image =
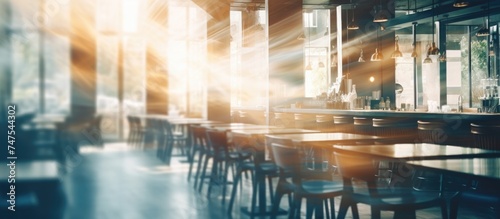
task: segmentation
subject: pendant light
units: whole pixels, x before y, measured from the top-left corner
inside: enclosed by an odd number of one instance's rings
[[[379,2],[378,10],[377,11],[377,6],[374,7],[376,8],[375,11],[376,12],[375,14],[373,22],[378,23],[380,23],[388,21],[388,17],[387,14],[382,11],[382,4],[381,0]]]
[[[357,30],[359,29],[359,25],[355,21],[354,17],[355,13],[355,6],[352,6],[353,7],[351,11],[352,11],[352,19],[350,23],[348,24],[347,29],[350,30]],[[351,1],[351,5],[352,5],[352,0]]]
[[[361,49],[359,59],[358,57],[358,62],[365,62],[364,56],[363,49]]]
[[[318,68],[325,68],[325,64],[321,61],[319,61],[318,66]]]
[[[489,4],[489,0],[488,0],[487,5],[487,9],[488,13],[487,18],[484,19],[484,25],[476,32],[476,36],[481,37],[489,36],[490,35],[489,30],[489,8],[490,10]]]
[[[460,8],[467,7],[469,4],[469,2],[464,0],[455,0],[454,4],[453,2],[453,7]]]
[[[418,57],[418,55],[416,45],[416,39],[412,39],[415,41],[412,44],[413,49],[412,50],[411,57],[414,58]],[[417,24],[418,24],[417,22],[413,22],[412,24],[413,28],[412,26],[413,33],[416,33],[417,29]]]
[[[436,45],[435,40],[435,28],[434,11],[434,0],[432,2],[433,11],[432,20],[432,43],[430,47],[428,49],[428,55],[439,55],[440,50],[439,49]]]
[[[447,60],[446,56],[446,52],[443,52],[439,57],[439,61],[442,62],[446,62]]]
[[[383,60],[383,56],[381,52],[380,54],[378,51],[378,46],[380,46],[378,44],[376,49],[375,48],[375,53],[371,55],[370,61],[381,61]],[[379,40],[378,31],[379,31],[377,28],[377,45],[378,43],[379,44]]]
[[[395,51],[391,54],[391,58],[394,58],[392,59],[396,58],[401,57],[403,56],[401,51],[399,49],[399,43],[398,45],[399,38],[397,35],[395,38]]]
[[[310,49],[311,51],[310,43],[311,39],[310,38],[310,31],[309,29],[307,30],[308,34],[308,47],[307,49],[308,53],[307,51],[308,57],[308,63],[305,68],[306,71],[312,71],[312,66],[310,60]]]

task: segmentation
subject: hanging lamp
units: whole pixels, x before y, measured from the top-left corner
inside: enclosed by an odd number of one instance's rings
[[[382,4],[381,0],[379,2],[379,7],[375,6],[375,12],[376,12],[374,17],[373,22],[378,23],[380,23],[388,21],[388,17],[386,13],[383,12],[382,8]],[[377,9],[378,7],[378,11]]]
[[[307,30],[308,38],[307,36],[308,40],[308,47],[307,49],[308,53],[307,51],[308,57],[308,63],[305,68],[306,71],[312,71],[312,67],[310,59],[310,49],[311,51],[310,43],[311,39],[310,38],[310,31],[309,29]]]
[[[399,49],[399,43],[398,45],[399,38],[397,35],[395,38],[395,51],[391,54],[391,58],[395,58],[402,57],[403,55],[401,51]]]
[[[453,4],[453,7],[460,8],[467,7],[469,4],[469,2],[464,0],[455,0]]]
[[[435,40],[435,23],[434,16],[434,12],[433,10],[432,21],[432,43],[430,47],[428,49],[428,55],[439,55],[440,50],[439,49],[436,45]],[[432,1],[432,5],[434,11],[434,0]]]
[[[357,30],[359,29],[359,25],[355,21],[354,14],[355,16],[355,7],[354,5],[351,11],[352,11],[352,19],[350,23],[348,24],[347,29],[350,30]],[[352,0],[351,1],[351,6],[352,4]]]
[[[489,30],[489,8],[490,10],[489,4],[489,0],[488,0],[487,4],[487,8],[486,8],[488,12],[487,16],[488,17],[484,19],[484,25],[476,32],[476,36],[481,37],[489,36],[490,35]]]
[[[382,61],[383,59],[383,54],[378,52],[378,47],[380,46],[378,44],[376,49],[375,48],[375,53],[373,53],[370,59],[370,61]],[[379,40],[378,31],[379,31],[377,28],[377,45],[378,43],[379,44]]]

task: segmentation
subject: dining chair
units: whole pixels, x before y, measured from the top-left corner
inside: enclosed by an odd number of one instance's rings
[[[206,132],[208,145],[213,151],[212,169],[211,170],[209,184],[207,193],[207,197],[210,197],[213,186],[217,185],[222,187],[222,204],[225,204],[225,200],[227,187],[229,168],[233,167],[243,160],[249,158],[249,156],[242,156],[242,154],[237,152],[232,149],[228,140],[227,133],[228,132],[220,130],[212,129],[207,129]]]
[[[434,207],[441,207],[441,215],[444,219],[448,218],[446,201],[440,192],[422,192],[416,191],[411,188],[401,187],[388,187],[378,185],[377,175],[378,167],[378,162],[366,157],[353,155],[335,151],[334,154],[336,158],[339,170],[343,180],[344,187],[338,215],[338,219],[344,219],[349,206],[354,206],[359,203],[370,205],[371,209],[371,218],[376,219],[381,218],[381,211],[395,211],[395,218],[417,218],[414,211]],[[366,187],[361,187],[360,185],[363,181]],[[355,208],[351,211],[357,211]]]
[[[176,133],[174,132],[174,128],[171,123],[167,120],[161,120],[161,125],[158,125],[160,126],[162,131],[160,132],[162,136],[161,138],[163,139],[159,147],[160,150],[158,151],[159,157],[160,159],[168,164],[169,164],[171,159],[172,153],[174,147],[180,145],[185,145],[187,140],[187,138],[185,135]]]
[[[257,199],[258,195],[264,195],[264,197],[258,197],[261,198],[266,198],[265,194],[260,193],[261,189],[265,190],[268,189],[271,199],[271,203],[274,199],[273,186],[273,178],[277,177],[277,166],[271,161],[265,159],[265,148],[258,148],[250,144],[247,138],[232,135],[232,140],[234,147],[239,154],[240,152],[240,158],[237,164],[236,176],[234,178],[233,186],[230,200],[228,208],[228,213],[231,214],[237,189],[237,185],[241,180],[242,174],[250,172],[252,181],[252,191],[251,204],[249,210],[250,217],[254,218],[255,215],[260,213],[256,207],[257,205]],[[265,183],[266,178],[268,184],[267,189]],[[250,155],[252,159],[246,159]]]
[[[304,197],[307,201],[306,218],[312,218],[313,214],[318,218],[322,218],[324,210],[328,218],[333,218],[335,214],[334,203],[334,197],[343,195],[343,186],[341,182],[336,182],[332,180],[332,175],[327,172],[319,173],[314,171],[308,172],[302,161],[303,157],[300,148],[282,144],[272,143],[271,147],[273,152],[275,162],[279,169],[279,177],[275,195],[275,200],[272,207],[272,218],[276,218],[280,204],[281,198],[286,194],[294,196],[289,211],[288,218],[300,218],[301,202]],[[356,218],[359,218],[358,215],[352,215]]]
[[[498,183],[481,179],[472,179],[466,187],[450,199],[450,218],[453,219],[457,218],[459,203],[472,203],[484,206],[490,206],[494,211],[496,218],[500,218],[500,189],[498,189]],[[499,146],[500,144],[500,137],[498,137],[498,133],[500,133],[500,126],[498,123],[488,122],[476,122],[470,124],[472,137],[472,141],[471,146],[477,148],[496,150],[500,150]]]

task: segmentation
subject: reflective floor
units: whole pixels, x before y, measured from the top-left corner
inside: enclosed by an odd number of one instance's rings
[[[188,163],[183,162],[184,157],[175,157],[171,166],[163,165],[155,156],[154,151],[131,150],[125,144],[106,144],[104,148],[98,148],[92,147],[82,148],[80,155],[73,158],[65,167],[66,173],[61,176],[63,190],[65,194],[65,204],[59,209],[65,219],[151,219],[174,218],[251,218],[241,213],[240,207],[248,206],[250,202],[250,179],[243,178],[243,192],[238,192],[238,196],[233,212],[230,217],[226,212],[227,207],[220,204],[220,189],[215,188],[214,193],[210,198],[206,198],[206,189],[201,195],[193,189],[193,181],[187,182]],[[459,212],[460,218],[494,218],[487,215],[491,210],[487,208],[468,208],[464,205]],[[417,218],[441,218],[439,208],[417,211]],[[361,218],[370,218],[369,207],[364,205],[359,205]],[[383,211],[382,218],[392,218],[392,213]],[[281,202],[284,209],[288,208],[285,199]],[[341,200],[337,198],[336,203],[336,211]],[[37,218],[25,216],[21,218]],[[352,216],[348,211],[348,217]],[[285,215],[278,218],[286,218]],[[302,216],[306,218],[303,211]]]

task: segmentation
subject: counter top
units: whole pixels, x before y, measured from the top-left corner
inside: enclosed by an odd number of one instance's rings
[[[364,117],[362,116],[371,117],[404,117],[409,118],[414,117],[418,119],[436,119],[436,118],[453,120],[460,119],[468,119],[473,120],[480,119],[478,120],[491,119],[500,119],[500,113],[483,113],[461,112],[462,113],[452,112],[447,113],[439,112],[426,112],[408,111],[374,110],[349,110],[327,109],[322,109],[286,108],[276,108],[272,111],[276,112],[293,113],[318,114],[325,114],[340,115],[355,116]]]

